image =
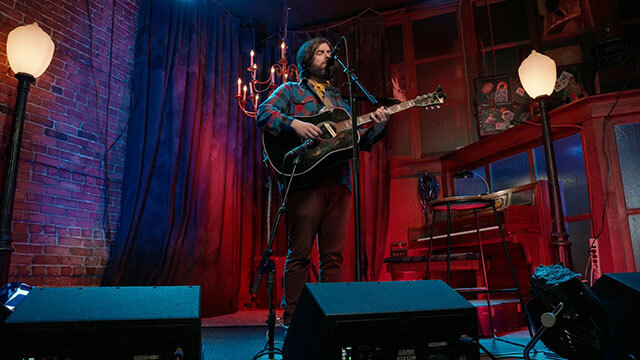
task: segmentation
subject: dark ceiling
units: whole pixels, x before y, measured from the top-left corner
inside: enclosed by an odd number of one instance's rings
[[[242,18],[247,22],[255,22],[263,24],[269,33],[277,31],[284,26],[284,7],[290,8],[288,19],[288,30],[297,30],[308,27],[354,16],[369,8],[379,11],[401,8],[411,4],[426,2],[430,0],[417,1],[413,0],[218,0],[223,6],[233,14]]]

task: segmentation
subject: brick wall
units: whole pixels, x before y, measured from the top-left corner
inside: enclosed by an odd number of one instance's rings
[[[37,286],[99,285],[108,258],[110,238],[114,237],[118,226],[127,124],[130,101],[136,27],[138,19],[139,0],[117,0],[114,10],[112,1],[78,0],[1,0],[0,5],[0,149],[4,155],[13,118],[17,81],[9,67],[6,52],[7,35],[15,27],[36,22],[52,38],[56,47],[52,62],[46,72],[32,85],[27,104],[14,207],[12,233],[14,251],[8,281],[20,281]]]

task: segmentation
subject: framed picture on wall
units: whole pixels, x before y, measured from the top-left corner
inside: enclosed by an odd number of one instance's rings
[[[508,74],[495,76],[477,78],[475,81],[475,96],[479,133],[481,137],[495,134],[510,128],[530,119],[528,107],[531,98],[526,94],[520,82],[517,74]]]

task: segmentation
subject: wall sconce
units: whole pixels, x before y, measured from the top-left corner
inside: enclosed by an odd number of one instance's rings
[[[11,31],[8,35],[6,48],[9,64],[18,80],[16,103],[14,110],[12,127],[6,153],[6,159],[4,167],[2,187],[0,191],[0,284],[7,283],[12,250],[11,225],[20,148],[27,98],[31,83],[45,71],[52,60],[54,49],[54,44],[50,37],[35,23],[30,25],[20,26]]]
[[[547,101],[554,90],[556,79],[556,64],[552,59],[533,50],[529,56],[523,61],[518,70],[520,80],[526,92],[539,103],[539,107],[543,136],[543,144],[545,153],[552,220],[552,231],[550,243],[554,250],[554,260],[561,263],[565,268],[572,269],[571,246],[568,234],[565,229],[563,212],[557,174],[551,129],[548,117]]]

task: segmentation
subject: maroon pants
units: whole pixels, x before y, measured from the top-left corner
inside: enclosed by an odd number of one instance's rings
[[[285,268],[285,312],[283,318],[284,323],[288,325],[295,309],[296,303],[309,276],[310,256],[316,233],[318,237],[319,263],[319,274],[321,282],[338,282],[342,280],[343,251],[346,239],[352,204],[350,191],[344,186],[337,184],[332,176],[325,176],[311,187],[290,192],[287,208],[288,230],[288,250]]]

